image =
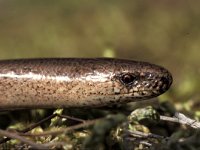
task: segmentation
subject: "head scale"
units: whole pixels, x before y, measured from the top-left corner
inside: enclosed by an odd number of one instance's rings
[[[162,67],[148,63],[144,62],[139,62],[130,60],[105,58],[96,59],[88,59],[86,64],[81,64],[82,68],[78,74],[78,75],[82,74],[77,79],[82,81],[83,87],[78,90],[81,94],[85,96],[83,102],[88,102],[83,106],[87,105],[100,106],[119,103],[123,103],[147,99],[152,98],[158,96],[168,90],[172,82],[172,76],[167,70]]]
[[[144,62],[139,62],[127,60],[119,60],[115,62],[115,72],[112,78],[112,80],[114,84],[114,91],[115,95],[119,95],[119,99],[122,99],[119,101],[124,101],[122,100],[127,99],[127,101],[133,101],[137,99],[146,99],[158,96],[168,90],[172,82],[172,77],[170,73],[165,69],[162,67]]]

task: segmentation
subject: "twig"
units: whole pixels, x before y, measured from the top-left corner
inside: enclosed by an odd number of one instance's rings
[[[48,147],[41,144],[37,144],[29,140],[28,140],[25,138],[17,134],[12,132],[13,133],[6,131],[0,129],[0,134],[1,136],[5,136],[11,138],[16,139],[22,142],[31,146],[32,148],[37,149],[48,149]]]
[[[138,131],[134,131],[128,130],[128,133],[132,136],[140,138],[150,138],[163,139],[168,139],[168,137],[161,136],[156,134],[150,133],[146,133]]]
[[[57,114],[57,116],[61,117],[59,118],[64,118],[76,121],[81,122],[85,122],[85,120],[73,117],[70,116]]]
[[[127,131],[124,135],[125,139],[131,141],[135,143],[143,144],[144,145],[150,147],[152,146],[152,143],[150,139],[153,139],[151,138],[161,140],[165,139],[163,140],[167,140],[170,138],[162,136],[156,134],[150,133],[146,133],[138,131],[134,131],[128,130]]]
[[[189,118],[190,117],[186,117],[184,114],[177,112],[176,112],[174,116],[175,117],[160,116],[160,120],[174,122],[190,126],[190,127],[198,129],[196,128],[200,128],[200,122],[197,121]]]
[[[78,118],[77,118],[64,115],[57,114],[53,114],[49,116],[34,124],[29,126],[29,127],[26,128],[22,130],[20,130],[17,132],[25,133],[31,130],[45,122],[57,116],[63,118],[65,118],[81,122],[85,122],[86,121]],[[7,138],[0,139],[0,144],[4,143],[10,140],[11,139],[7,137]]]
[[[29,131],[40,125],[45,122],[57,116],[57,114],[53,114],[49,116],[36,123],[32,125],[31,125],[25,129],[24,129],[18,132],[23,132],[24,133]]]
[[[34,124],[29,126],[29,127],[26,128],[22,130],[21,130],[17,132],[21,132],[24,133],[29,131],[42,124],[42,123],[47,121],[55,117],[57,114],[53,114],[49,116]],[[7,138],[0,139],[0,144],[4,143],[10,140],[11,139],[7,137]]]
[[[178,112],[176,112],[175,115],[175,117],[177,117],[181,123],[184,123],[192,127],[193,128],[200,128],[200,122],[199,122],[195,120],[191,119],[183,114]]]
[[[48,131],[41,133],[36,134],[24,133],[18,133],[19,135],[24,136],[29,136],[33,137],[42,136],[47,136],[51,135],[54,136],[60,134],[64,134],[71,131],[85,127],[86,127],[90,126],[94,124],[98,121],[106,118],[101,118],[99,119],[98,119],[86,121],[77,125],[71,126],[61,130],[55,131]]]
[[[86,121],[78,118],[77,118],[64,115],[57,114],[53,114],[49,116],[34,124],[22,130],[20,130],[17,132],[25,133],[31,130],[45,122],[57,116],[61,118],[65,118],[81,122],[85,122]],[[4,143],[10,140],[10,138],[9,137],[5,137],[7,138],[0,139],[0,144]]]

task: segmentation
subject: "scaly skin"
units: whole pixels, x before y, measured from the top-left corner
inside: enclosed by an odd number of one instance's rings
[[[93,58],[89,59],[77,58],[50,58],[48,59],[31,59],[9,60],[4,60],[0,61],[0,110],[31,108],[58,108],[81,107],[97,107],[120,103],[124,103],[143,100],[158,96],[168,90],[172,82],[172,75],[165,69],[156,65],[151,64],[144,62],[140,62],[129,60],[105,58]]]

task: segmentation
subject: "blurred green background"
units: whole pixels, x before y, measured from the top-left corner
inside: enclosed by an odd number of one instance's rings
[[[168,68],[174,77],[174,83],[170,93],[173,101],[182,102],[199,102],[200,96],[199,92],[200,86],[200,1],[179,0],[173,1],[164,0],[162,1],[155,0],[151,1],[143,0],[129,0],[125,1],[121,0],[82,0],[80,1],[74,0],[0,0],[0,59],[20,58],[41,57],[101,57],[105,56],[125,58],[144,61],[148,61]]]

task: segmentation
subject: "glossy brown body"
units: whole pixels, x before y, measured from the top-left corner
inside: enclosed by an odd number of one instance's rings
[[[146,99],[160,95],[168,89],[172,82],[172,78],[169,72],[164,68],[144,62],[138,62],[129,60],[102,58],[91,59],[71,58],[52,58],[50,59],[32,59],[10,60],[4,60],[0,61],[0,110],[6,109],[29,108],[50,108],[73,107],[90,107],[94,106],[97,107],[117,103],[121,103],[143,99]],[[140,78],[137,82],[135,81],[130,86],[124,85],[119,78],[124,73],[138,74]],[[143,78],[145,78],[143,82]]]

